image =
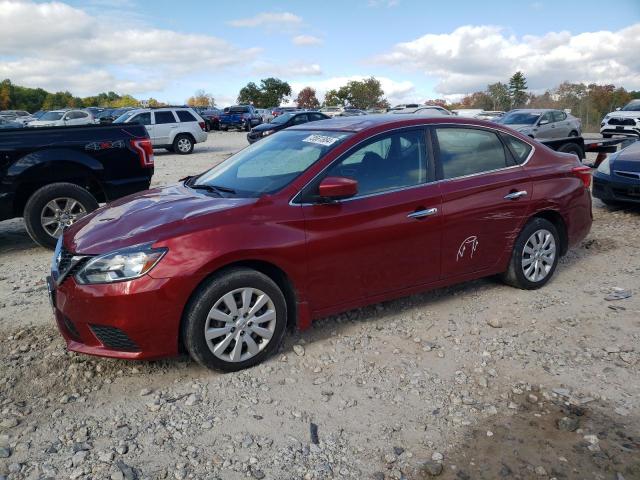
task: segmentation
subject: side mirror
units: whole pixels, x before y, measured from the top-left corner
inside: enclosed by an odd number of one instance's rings
[[[620,111],[621,109],[621,107],[617,107],[616,109],[615,107],[615,111]]]
[[[549,120],[545,119],[541,120],[540,120],[539,124],[540,126],[545,125],[550,123]]]
[[[351,197],[357,194],[358,190],[358,182],[352,179],[343,177],[326,177],[321,182],[319,186],[319,196],[324,199],[331,200],[338,200]]]

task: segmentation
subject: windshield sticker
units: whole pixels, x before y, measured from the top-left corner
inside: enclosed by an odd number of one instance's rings
[[[329,146],[338,141],[338,138],[322,135],[314,134],[309,136],[302,140],[303,142],[319,144],[325,146]]]

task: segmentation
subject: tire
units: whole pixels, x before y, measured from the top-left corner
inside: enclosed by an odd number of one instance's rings
[[[228,372],[238,371],[258,364],[277,351],[286,331],[287,315],[287,307],[284,295],[276,283],[267,276],[257,271],[246,268],[233,268],[218,273],[198,288],[187,306],[183,319],[182,332],[183,343],[190,356],[201,365],[208,368]],[[262,294],[269,300],[251,316],[243,316],[247,309],[243,304],[245,300],[244,291],[253,290],[248,297],[249,311],[257,305]],[[216,336],[212,336],[208,341],[205,337],[205,329],[217,329]],[[234,316],[228,302],[232,300],[239,316]],[[270,318],[259,322],[250,322],[251,318]],[[251,339],[254,352],[250,352],[250,345],[247,339]],[[240,352],[236,351],[236,345],[240,345]],[[217,318],[211,316],[214,311]],[[237,358],[233,358],[237,352]]]
[[[23,214],[26,229],[32,239],[43,247],[53,249],[64,227],[71,225],[76,220],[98,208],[98,203],[91,193],[83,188],[71,183],[55,183],[44,186],[33,193],[26,203]]]
[[[507,284],[517,288],[529,290],[537,289],[545,285],[552,278],[558,263],[561,245],[559,235],[555,226],[547,220],[542,218],[532,218],[524,227],[516,239],[507,271],[502,276],[502,280]],[[554,242],[549,241],[549,246],[541,251],[549,252],[553,246],[553,259],[549,262],[549,257],[543,255],[537,260],[533,260],[533,255],[525,251],[525,247],[529,249],[533,247],[535,252],[535,247],[531,242],[535,235],[546,232],[536,238],[542,246],[547,241],[545,237],[548,233]],[[541,278],[531,278],[539,272],[536,264],[540,265]],[[525,270],[530,272],[533,267],[533,275],[526,275]],[[529,261],[529,267],[524,263]]]
[[[206,132],[210,132],[212,128],[211,129],[211,125],[210,121],[206,120],[205,123],[205,130]]]
[[[194,142],[192,138],[188,135],[184,134],[178,134],[174,139],[173,145],[172,147],[174,152],[178,154],[184,155],[192,153],[194,148]]]
[[[556,151],[563,153],[567,153],[576,155],[580,161],[584,157],[584,153],[580,146],[574,143],[567,143],[563,145]]]
[[[227,132],[229,128],[227,127],[229,126],[220,126],[219,128],[223,131]]]
[[[215,130],[219,131],[220,129],[219,121],[214,121],[213,126],[212,124],[212,129]]]

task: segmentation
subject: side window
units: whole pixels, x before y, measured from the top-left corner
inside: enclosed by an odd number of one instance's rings
[[[156,112],[154,113],[155,117],[155,124],[161,124],[176,123],[176,119],[171,111],[159,111],[161,112]]]
[[[85,112],[77,112],[76,114],[76,118],[81,119],[87,118],[88,116],[89,115]]]
[[[503,145],[496,134],[492,132],[478,129],[462,128],[436,128],[436,134],[439,146],[439,157],[444,179],[448,179],[490,171],[507,167],[507,160]]]
[[[358,193],[356,197],[425,183],[427,176],[427,164],[425,138],[423,130],[412,130],[379,137],[349,154],[337,163],[331,166],[325,176],[336,176],[352,178],[358,181]]]
[[[129,123],[135,123],[143,125],[151,125],[151,116],[150,112],[145,112],[147,113],[142,113],[135,116],[131,119]]]
[[[549,123],[551,123],[554,121],[553,117],[552,112],[546,112],[541,118],[539,124],[540,124],[545,121]]]
[[[503,138],[506,142],[513,153],[513,157],[517,164],[521,164],[525,162],[530,153],[532,149],[531,145],[510,135],[504,134]]]
[[[71,120],[76,118],[75,113],[76,112],[69,112],[65,114],[64,117],[65,120]]]
[[[292,121],[292,125],[297,125],[305,123],[307,123],[308,119],[306,114],[302,114],[294,117]]]
[[[566,119],[567,116],[565,112],[561,111],[554,111],[553,114],[553,121],[556,122],[562,121]]]
[[[197,121],[195,117],[188,111],[184,110],[179,110],[175,113],[177,113],[178,117],[181,122],[195,122]]]

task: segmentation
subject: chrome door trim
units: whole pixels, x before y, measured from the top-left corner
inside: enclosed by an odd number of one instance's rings
[[[416,219],[418,219],[430,216],[437,214],[438,210],[438,209],[434,207],[434,208],[425,209],[413,212],[407,215],[407,218]]]
[[[504,199],[511,200],[516,200],[527,195],[529,193],[525,190],[520,190],[522,191],[518,191],[510,193],[504,196]]]

